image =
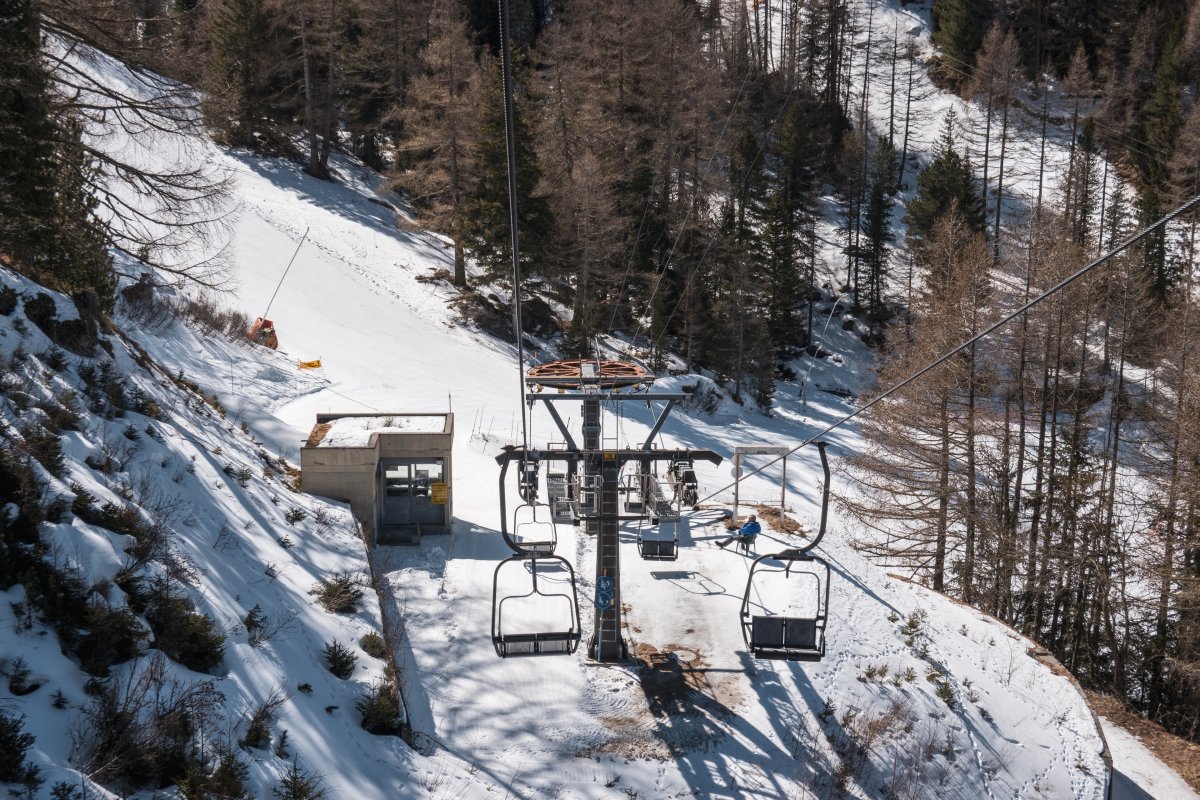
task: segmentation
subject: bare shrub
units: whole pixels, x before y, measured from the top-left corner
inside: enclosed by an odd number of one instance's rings
[[[184,779],[189,771],[205,761],[197,734],[201,731],[217,729],[223,697],[211,681],[187,683],[169,679],[165,658],[156,655],[148,661],[143,669],[129,669],[121,679],[100,684],[91,700],[82,710],[79,723],[71,735],[80,757],[79,768],[101,784],[126,792],[145,787],[163,787]]]
[[[274,720],[276,711],[289,698],[283,688],[277,688],[263,701],[250,709],[246,719],[246,733],[238,742],[244,748],[267,749],[271,741],[271,726]]]
[[[344,572],[337,572],[323,579],[310,593],[316,595],[321,605],[328,611],[332,613],[349,613],[356,610],[358,602],[362,597],[364,593],[356,575]]]

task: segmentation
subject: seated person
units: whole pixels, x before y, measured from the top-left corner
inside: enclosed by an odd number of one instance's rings
[[[740,545],[743,545],[748,551],[752,546],[757,536],[761,531],[761,526],[757,521],[756,514],[750,514],[745,522],[736,534],[725,539],[717,542],[718,546],[723,548],[736,539]]]

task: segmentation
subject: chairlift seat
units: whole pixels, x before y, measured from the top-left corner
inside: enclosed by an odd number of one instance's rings
[[[800,661],[819,661],[824,653],[824,620],[820,618],[755,616],[751,620],[750,648],[755,658]]]
[[[678,549],[677,542],[673,539],[668,540],[642,540],[639,544],[639,551],[643,560],[676,560],[678,556]]]
[[[543,632],[519,634],[507,634],[493,637],[493,642],[500,657],[532,655],[571,654],[577,649],[581,636],[579,631],[567,631],[565,632]]]

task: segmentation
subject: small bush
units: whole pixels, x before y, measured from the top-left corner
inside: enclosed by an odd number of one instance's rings
[[[240,760],[234,752],[226,747],[221,747],[213,760],[208,762],[190,764],[186,775],[178,784],[179,791],[185,800],[209,800],[209,798],[226,798],[230,800],[247,800],[252,796],[245,790],[245,782],[249,775],[249,767]]]
[[[111,666],[125,662],[138,656],[147,634],[142,623],[130,609],[125,607],[111,607],[101,601],[88,602],[87,610],[80,626],[87,631],[87,635],[81,639],[75,649],[81,668],[91,676],[106,677]]]
[[[928,617],[927,613],[922,609],[918,608],[909,615],[901,629],[903,636],[905,637],[906,645],[912,647],[918,639],[923,633],[924,624]]]
[[[383,636],[375,632],[369,632],[360,638],[360,645],[364,651],[373,658],[382,659],[386,658],[387,654],[387,646]]]
[[[300,769],[295,760],[282,777],[278,785],[272,788],[272,794],[279,800],[321,800],[326,797],[326,790],[323,786],[323,780],[322,776]]]
[[[21,430],[21,434],[26,452],[41,464],[52,475],[61,476],[65,468],[65,458],[60,437],[39,426],[29,426]]]
[[[25,759],[25,755],[35,742],[35,736],[24,730],[25,716],[11,716],[0,709],[0,782],[18,783],[24,780],[32,767]]]
[[[146,607],[145,616],[155,635],[154,647],[184,666],[199,672],[209,672],[217,666],[224,656],[225,639],[211,618],[195,610],[191,600],[175,591],[166,577],[159,577],[151,581],[142,599]]]
[[[8,684],[10,692],[16,696],[22,696],[30,694],[40,688],[42,684],[31,680],[32,673],[25,658],[19,656],[10,664],[8,675]]]
[[[315,594],[323,608],[332,613],[349,613],[356,610],[358,601],[363,597],[363,589],[358,586],[354,576],[348,573],[339,572],[323,579],[310,593]]]
[[[952,710],[956,708],[957,702],[952,688],[948,682],[944,681],[938,681],[936,685],[936,695]]]
[[[347,679],[352,675],[359,657],[348,648],[335,640],[325,644],[323,650],[326,663],[330,672],[340,679]]]
[[[362,716],[362,728],[375,735],[401,735],[401,725],[399,711],[399,697],[395,685],[390,680],[384,679],[370,685],[356,702],[356,707]]]
[[[252,710],[247,721],[247,734],[239,740],[239,744],[244,748],[267,749],[271,740],[271,725],[274,720],[276,710],[288,699],[285,693],[278,689],[270,694],[266,699]]]
[[[285,519],[288,523],[293,524],[299,523],[307,517],[307,513],[304,509],[298,508],[292,508],[285,513]]]

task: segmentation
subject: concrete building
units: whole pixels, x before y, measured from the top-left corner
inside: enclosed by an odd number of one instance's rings
[[[376,544],[416,544],[423,534],[449,533],[452,519],[452,473],[453,413],[402,413],[389,414],[374,413],[318,414],[315,425],[301,453],[301,482],[303,491],[350,503],[352,511]]]

